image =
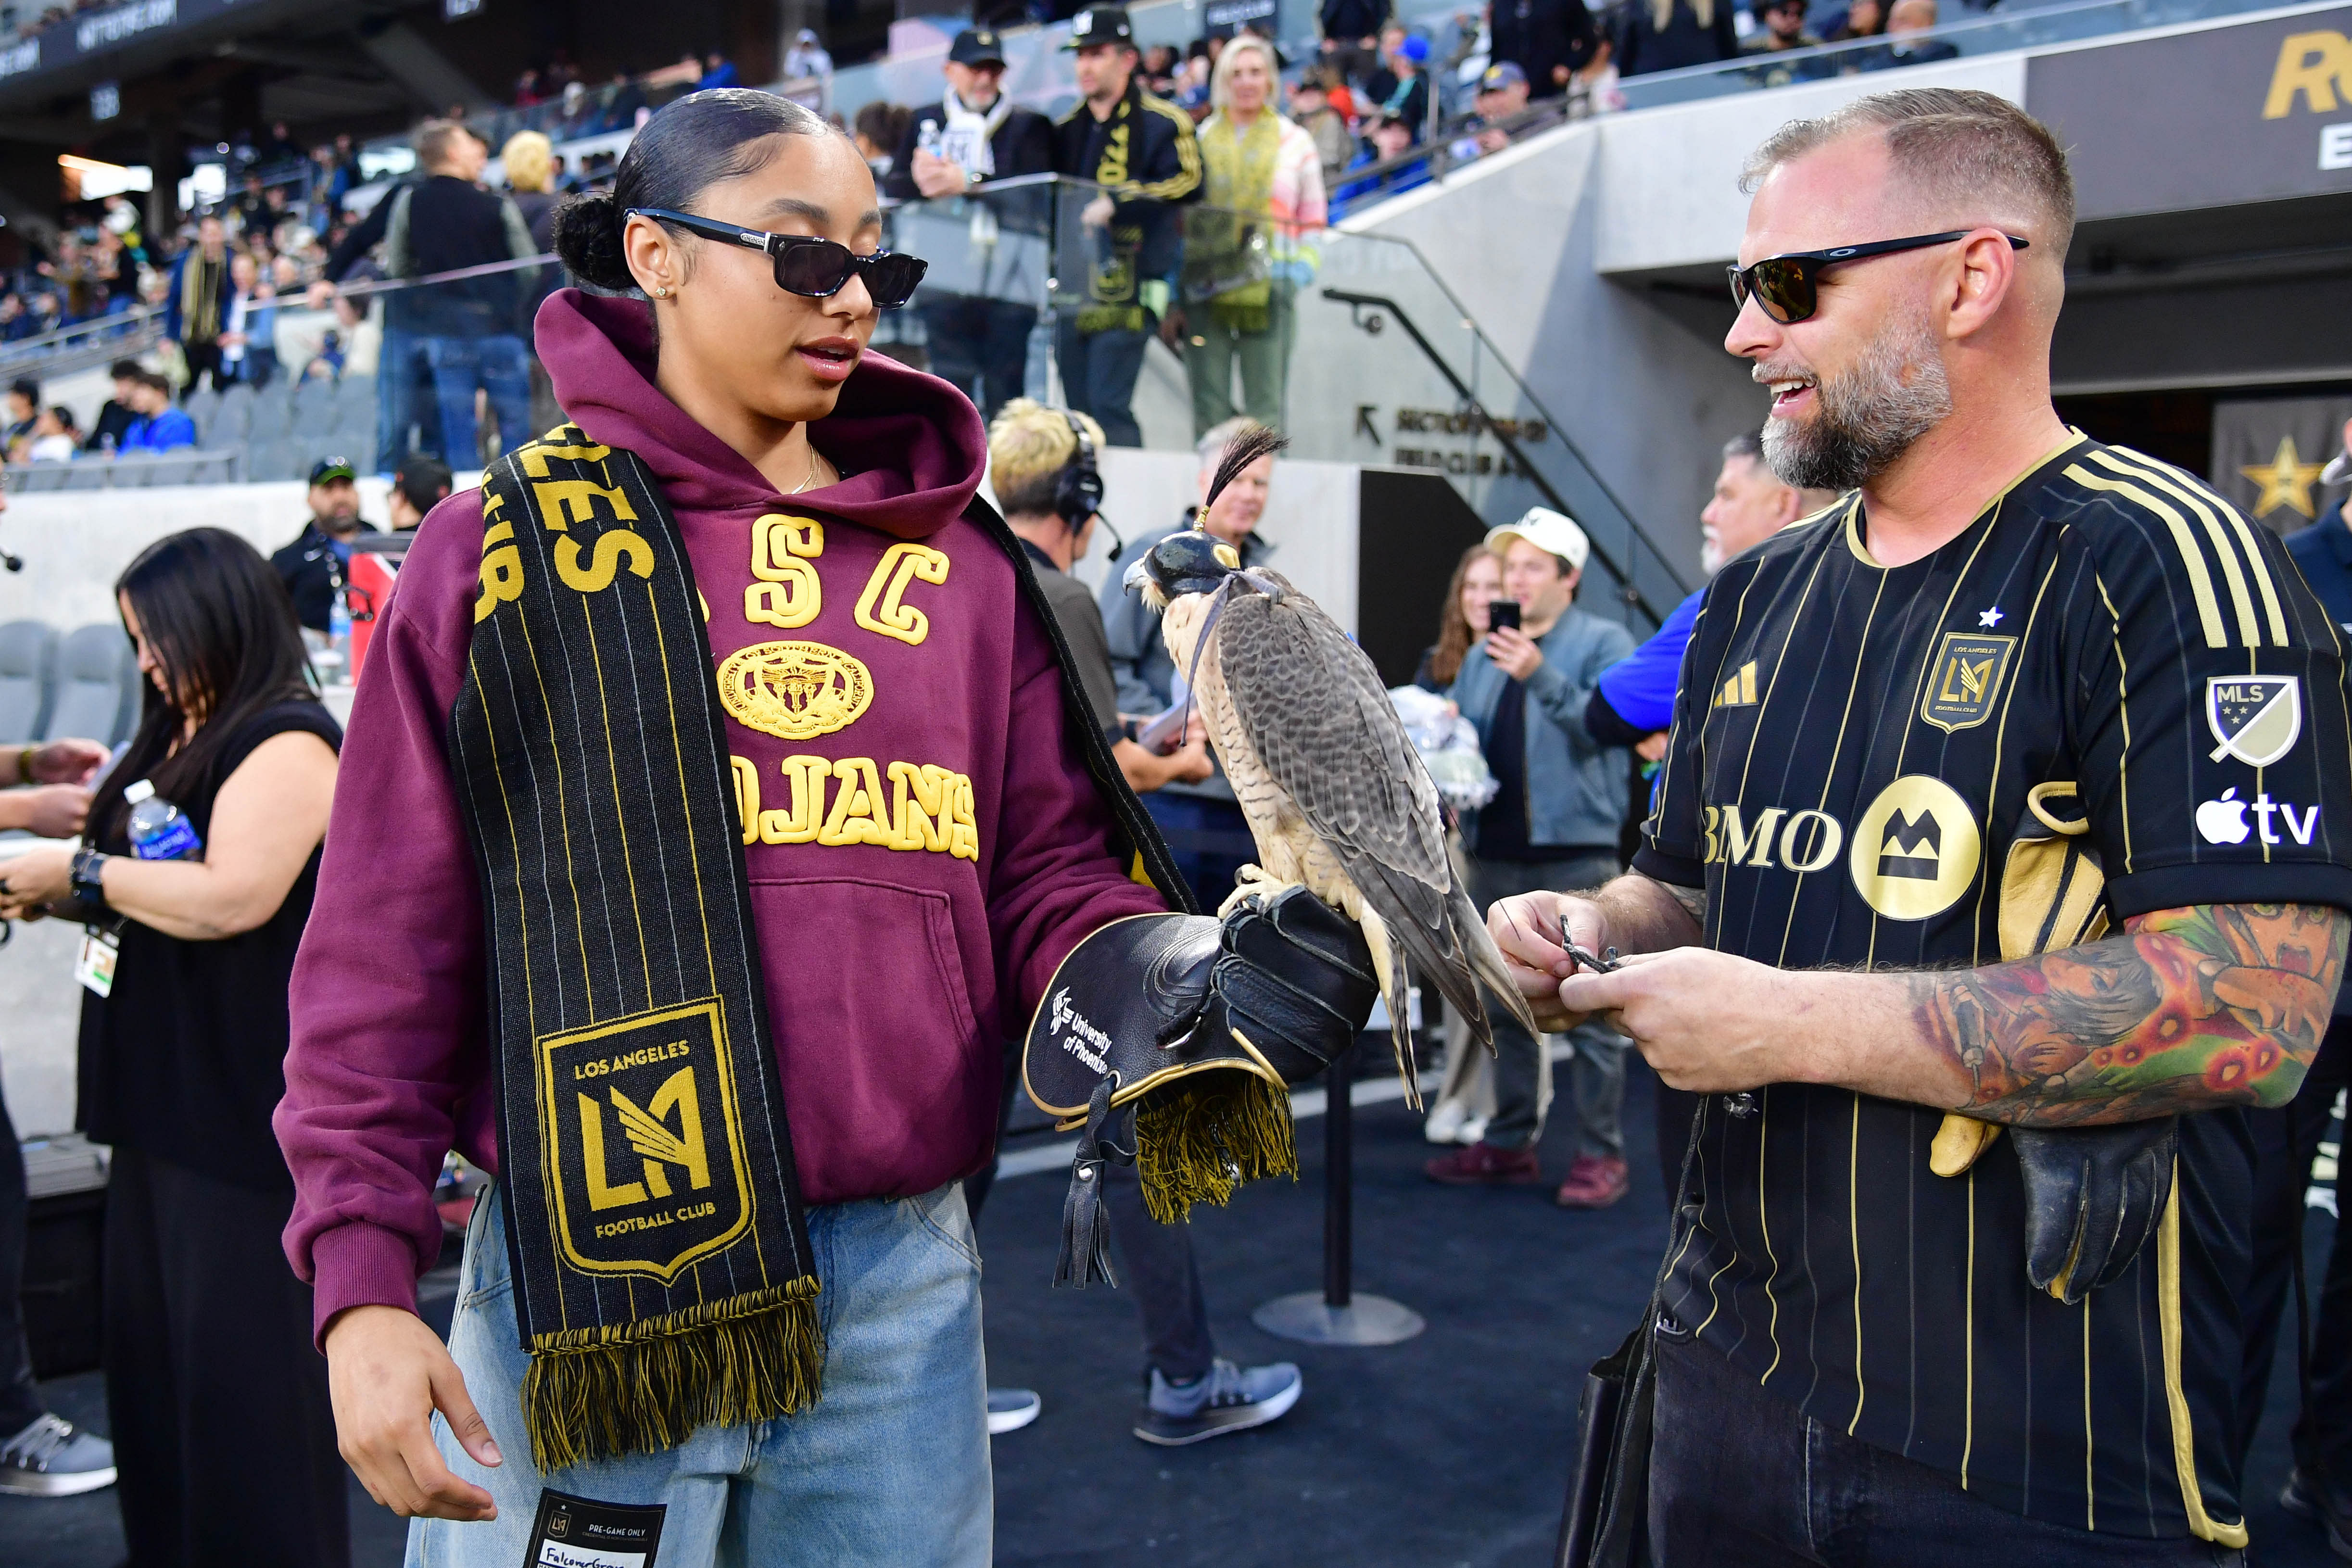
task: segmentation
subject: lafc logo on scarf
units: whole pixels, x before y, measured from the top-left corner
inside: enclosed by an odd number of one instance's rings
[[[751,1221],[751,1192],[719,1000],[712,998],[547,1037],[538,1042],[541,1109],[553,1154],[552,1190],[559,1243],[567,1260],[581,1270],[610,1274],[649,1274],[668,1285],[687,1266],[730,1245]]]

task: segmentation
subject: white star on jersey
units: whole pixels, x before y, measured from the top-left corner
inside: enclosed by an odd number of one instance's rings
[[[1989,628],[1995,627],[2002,617],[2002,612],[1996,606],[1978,614],[1980,627]]]

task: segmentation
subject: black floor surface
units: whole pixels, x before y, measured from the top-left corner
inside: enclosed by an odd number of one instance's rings
[[[982,1224],[991,1381],[1040,1390],[1045,1411],[1036,1426],[996,1440],[997,1561],[1010,1568],[1144,1563],[1234,1567],[1362,1564],[1538,1568],[1550,1560],[1577,1389],[1585,1367],[1622,1339],[1645,1298],[1665,1226],[1650,1139],[1649,1076],[1637,1066],[1626,1111],[1635,1189],[1615,1210],[1573,1215],[1551,1206],[1547,1187],[1495,1193],[1434,1188],[1419,1171],[1433,1151],[1400,1103],[1356,1112],[1356,1282],[1422,1311],[1430,1326],[1419,1339],[1381,1350],[1316,1349],[1265,1336],[1248,1319],[1257,1302],[1319,1283],[1323,1123],[1301,1123],[1302,1181],[1246,1188],[1229,1211],[1203,1211],[1194,1230],[1221,1352],[1244,1362],[1294,1359],[1305,1371],[1305,1396],[1289,1417],[1271,1427],[1176,1451],[1150,1447],[1129,1436],[1139,1390],[1134,1308],[1116,1291],[1049,1289],[1064,1183],[1053,1173],[1018,1177],[999,1184]],[[123,1554],[111,1492],[53,1502],[0,1498],[0,1563],[10,1568],[116,1568]],[[2276,1508],[2294,1397],[2292,1360],[2283,1354],[2249,1476],[2253,1562],[2263,1568],[2315,1568],[2333,1562],[2316,1531]],[[390,1568],[400,1562],[404,1527],[352,1488],[356,1568]],[[104,1431],[103,1393],[94,1373],[50,1385],[58,1409]],[[2315,1213],[2311,1246],[2323,1258],[2334,1227]]]

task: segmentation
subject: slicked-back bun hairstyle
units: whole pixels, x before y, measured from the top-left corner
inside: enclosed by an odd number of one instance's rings
[[[752,173],[772,154],[772,137],[830,134],[832,127],[804,106],[755,89],[711,89],[687,95],[658,110],[636,134],[620,162],[611,191],[572,195],[559,210],[554,224],[555,250],[575,279],[613,294],[637,292],[621,242],[625,213],[645,206],[690,212],[709,185]],[[676,226],[665,225],[674,234],[685,237]]]

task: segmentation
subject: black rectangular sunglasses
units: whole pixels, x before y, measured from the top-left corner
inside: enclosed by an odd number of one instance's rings
[[[809,298],[827,298],[843,289],[854,271],[863,271],[869,293],[879,309],[898,309],[907,305],[928,269],[928,262],[908,254],[883,251],[861,256],[837,241],[817,237],[776,234],[667,209],[638,207],[629,213],[677,226],[708,237],[761,250],[772,257],[775,281],[784,291]]]
[[[1965,229],[1766,258],[1744,268],[1733,264],[1727,268],[1735,305],[1743,307],[1752,293],[1768,317],[1784,325],[1806,321],[1818,311],[1818,273],[1827,267],[1858,259],[1927,247],[1961,239],[1977,231]],[[2016,250],[2027,248],[2030,241],[2015,236],[2003,236]]]

